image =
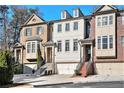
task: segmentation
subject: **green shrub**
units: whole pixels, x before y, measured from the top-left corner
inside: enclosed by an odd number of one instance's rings
[[[8,51],[1,51],[0,54],[0,85],[4,85],[12,82],[13,74],[13,61],[11,53]]]
[[[14,66],[14,74],[22,74],[23,73],[22,69],[23,71],[22,66],[22,64],[16,63]]]

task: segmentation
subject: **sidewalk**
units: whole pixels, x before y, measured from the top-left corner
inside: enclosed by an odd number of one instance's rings
[[[30,85],[29,87],[43,86],[54,85],[66,84],[81,83],[99,82],[103,82],[118,81],[124,81],[124,75],[117,76],[103,75],[95,75],[89,76],[85,78],[84,78],[80,76],[64,75],[55,75],[43,76],[39,77],[28,75],[15,75],[14,78],[14,83],[18,83],[19,84],[24,83],[27,85],[21,86],[19,87],[28,87],[28,85]]]

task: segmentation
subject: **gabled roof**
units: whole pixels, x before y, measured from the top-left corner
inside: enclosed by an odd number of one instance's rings
[[[24,46],[20,43],[18,42],[12,47],[15,48],[22,47]]]
[[[39,18],[40,20],[44,22],[45,20],[38,16],[37,14],[33,13],[27,20],[24,24],[25,25],[27,25],[30,20],[35,16]]]
[[[39,37],[41,36],[31,36],[27,38],[26,41],[36,41],[34,40],[38,41],[42,41],[43,40]]]
[[[117,8],[115,6],[111,5],[102,5],[98,7],[93,13],[96,13],[103,9],[103,8],[107,6],[108,7],[113,10],[117,10]]]

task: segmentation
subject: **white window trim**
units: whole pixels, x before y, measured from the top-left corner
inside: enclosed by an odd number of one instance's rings
[[[70,23],[65,23],[65,30],[66,32],[70,31]],[[68,29],[67,30],[67,28],[68,28]]]
[[[97,36],[97,48],[98,50],[102,49],[102,36]],[[98,48],[98,38],[100,38],[100,48]]]
[[[57,24],[57,32],[60,33],[62,32],[62,24]],[[61,30],[59,30],[59,26],[61,25]]]
[[[36,26],[36,35],[40,35],[44,32],[44,28],[42,26],[38,26],[37,28]],[[38,28],[42,29],[42,31],[38,31]]]
[[[63,41],[59,40],[57,42],[57,46],[60,41],[61,43],[61,49],[58,51],[58,46],[57,48],[57,52],[63,52],[62,51],[62,42]]]
[[[26,44],[26,53],[29,54],[32,54],[37,53],[37,46],[38,42],[41,43],[38,41],[27,41]],[[32,52],[32,42],[35,42],[35,52]],[[30,43],[30,47],[31,46],[29,51],[31,52],[28,53],[27,50],[27,44]],[[41,46],[40,45],[40,47],[41,47]]]
[[[76,31],[79,29],[79,23],[80,22],[76,21],[74,22],[73,23],[73,30]],[[75,23],[77,23],[77,29],[75,29]]]
[[[124,39],[124,36],[121,36],[121,40],[119,41],[121,41],[121,45],[124,47],[124,40],[122,40],[123,37]]]
[[[73,13],[75,13],[73,15],[74,17],[78,17],[79,15],[79,13],[78,9],[75,9]]]
[[[78,51],[78,39],[73,39],[73,52],[74,51]],[[75,45],[74,42],[77,42],[77,49],[75,50],[74,49],[75,46],[74,45]]]
[[[100,49],[102,50],[106,50],[105,49],[103,49],[103,38],[104,36],[97,36],[96,45],[97,50],[101,50]],[[106,49],[113,49],[114,47],[114,39],[112,43],[112,46],[113,44],[112,48],[110,48],[110,39],[109,41],[110,37],[111,36],[112,36],[112,40],[113,38],[113,35],[108,35],[106,36],[107,38],[107,43],[108,41],[107,46],[107,48]],[[101,39],[101,47],[102,48],[98,49],[98,37],[102,38]]]
[[[113,49],[113,35],[109,35],[108,38],[108,47],[109,49]],[[110,36],[112,36],[112,48],[110,48]]]
[[[102,17],[97,17],[97,25],[96,23],[97,27],[101,27],[102,25]],[[98,18],[100,18],[100,19],[99,22],[100,20],[100,25],[98,25]]]
[[[114,19],[114,16],[113,15],[107,15],[105,16],[100,16],[96,17],[96,26],[98,27],[102,27],[109,26],[113,25]],[[107,25],[103,25],[103,17],[107,17]],[[113,17],[112,20],[112,24],[110,24],[110,20],[109,22],[110,16],[112,16]],[[102,25],[98,26],[98,18],[100,18],[100,22],[101,24]]]
[[[65,40],[65,52],[69,52],[70,51],[70,40],[69,40]],[[66,42],[68,41],[69,45],[68,48],[69,50],[66,50]]]

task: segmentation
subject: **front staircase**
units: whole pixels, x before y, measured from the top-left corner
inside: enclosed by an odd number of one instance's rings
[[[53,64],[51,63],[47,63],[45,64],[40,67],[38,68],[40,69],[34,70],[36,71],[32,74],[36,76],[49,75],[54,73],[53,66]]]
[[[76,75],[82,75],[84,77],[88,77],[86,76],[91,75],[95,72],[93,71],[94,69],[93,64],[94,63],[89,60],[88,62],[84,62],[81,58],[81,61],[77,66],[75,71]]]
[[[84,64],[82,66],[81,70],[81,74],[83,77],[87,77],[88,75],[92,75],[94,71],[92,70],[94,69],[93,66],[93,62],[87,61],[89,62],[84,62]]]

